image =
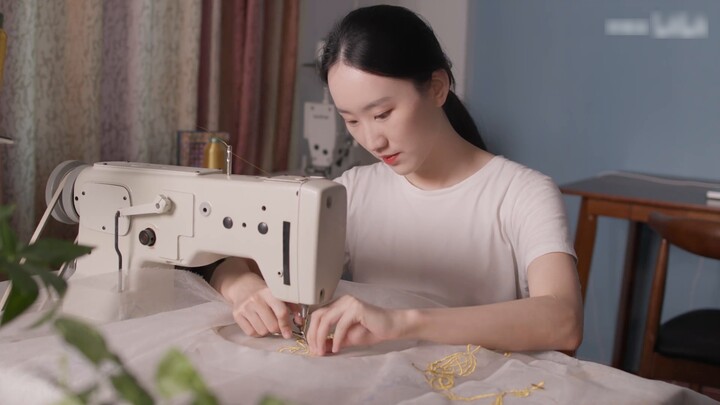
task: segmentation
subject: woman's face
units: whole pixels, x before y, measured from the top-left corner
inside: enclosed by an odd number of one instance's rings
[[[350,133],[358,143],[401,175],[408,175],[421,169],[439,139],[438,114],[442,114],[441,104],[432,95],[432,91],[419,91],[411,81],[374,75],[339,62],[332,66],[328,73],[328,86],[334,102]]]

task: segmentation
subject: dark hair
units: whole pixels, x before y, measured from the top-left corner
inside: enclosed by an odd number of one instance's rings
[[[327,37],[318,62],[318,70],[323,82],[327,83],[329,69],[339,61],[356,68],[377,75],[411,80],[420,89],[424,88],[436,70],[442,69],[447,72],[451,87],[443,109],[454,130],[466,140],[481,149],[486,150],[482,137],[470,114],[453,91],[455,81],[451,68],[451,63],[442,49],[431,27],[419,16],[406,8],[387,5],[380,5],[355,9],[336,24]]]

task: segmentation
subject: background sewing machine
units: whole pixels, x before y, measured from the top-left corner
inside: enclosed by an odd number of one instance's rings
[[[330,301],[342,273],[346,223],[346,193],[344,187],[327,179],[292,176],[262,177],[224,174],[220,170],[123,162],[101,162],[91,166],[75,161],[67,161],[58,166],[51,175],[47,185],[46,198],[57,193],[59,200],[51,214],[62,222],[80,224],[76,243],[95,247],[91,253],[78,259],[69,274],[69,288],[62,306],[65,312],[100,321],[105,321],[159,312],[173,305],[174,265],[193,267],[206,265],[228,256],[251,258],[256,262],[273,295],[283,301],[301,304],[305,307]]]
[[[335,108],[329,100],[329,90],[324,86],[322,102],[304,102],[303,136],[307,141],[308,152],[302,156],[302,166],[305,174],[323,176],[331,179],[337,177],[346,170],[359,165],[366,165],[379,161],[358,144],[346,130],[345,126]],[[308,154],[311,159],[308,163]]]

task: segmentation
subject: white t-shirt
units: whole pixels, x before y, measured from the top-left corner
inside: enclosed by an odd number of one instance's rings
[[[346,250],[349,255],[349,267],[353,281],[387,285],[417,293],[449,306],[471,306],[511,300],[528,296],[527,267],[536,257],[553,252],[564,252],[575,256],[569,237],[564,207],[559,189],[548,176],[496,155],[482,168],[458,184],[439,190],[421,190],[383,163],[352,168],[335,180],[346,186],[348,194],[348,213]]]

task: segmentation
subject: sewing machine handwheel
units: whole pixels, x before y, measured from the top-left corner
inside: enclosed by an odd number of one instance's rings
[[[79,217],[74,207],[73,198],[73,190],[75,181],[80,172],[85,168],[90,166],[80,161],[72,160],[61,162],[51,173],[46,184],[45,196],[46,204],[49,204],[54,194],[57,190],[63,178],[67,177],[62,193],[55,206],[52,211],[52,216],[60,222],[68,224],[75,224],[79,222]]]
[[[142,245],[148,246],[152,246],[155,244],[156,238],[155,232],[150,228],[146,228],[139,233],[139,240]]]

